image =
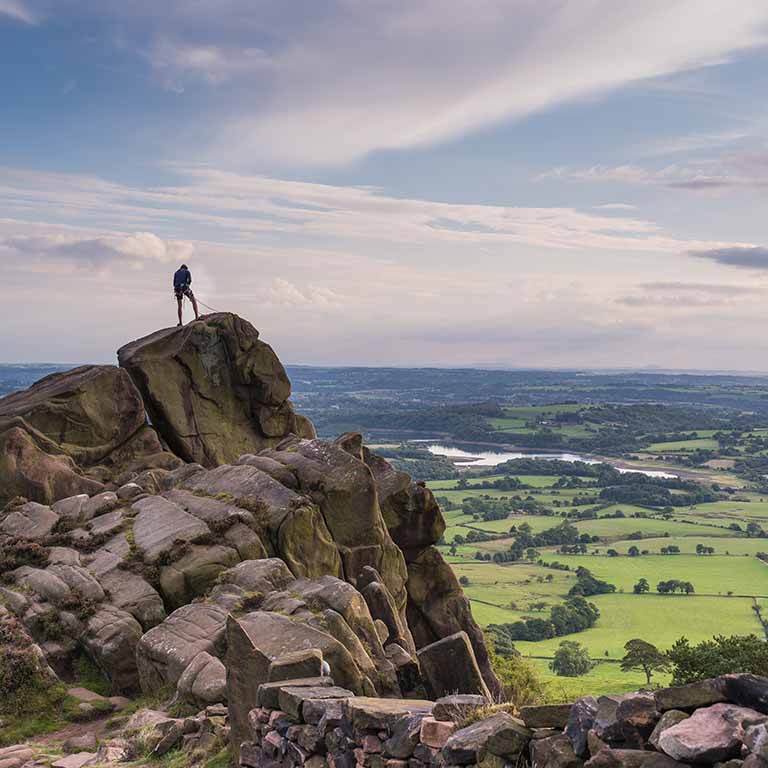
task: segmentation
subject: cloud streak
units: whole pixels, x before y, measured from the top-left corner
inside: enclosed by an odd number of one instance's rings
[[[263,0],[223,0],[214,4],[167,0],[163,3],[74,0],[27,0],[31,9],[50,14],[94,14],[119,23],[125,43],[149,62],[161,84],[178,91],[217,86],[215,118],[208,127],[213,137],[210,160],[234,165],[344,165],[377,151],[410,149],[452,140],[483,128],[516,120],[568,102],[596,97],[631,84],[721,62],[768,42],[768,8],[762,1],[748,0],[726,6],[721,0],[592,0],[587,3],[565,3],[560,0],[398,0],[382,3]],[[1,0],[9,8],[19,0]]]
[[[24,236],[0,237],[0,253],[5,252],[8,258],[15,256],[47,263],[63,262],[84,268],[101,269],[115,265],[121,265],[140,270],[148,261],[169,264],[189,259],[195,248],[191,243],[177,241],[165,241],[150,232],[139,232],[132,235],[117,235],[94,237],[52,234]]]
[[[35,24],[37,19],[30,9],[20,0],[0,0],[0,17],[5,16],[29,24]]]

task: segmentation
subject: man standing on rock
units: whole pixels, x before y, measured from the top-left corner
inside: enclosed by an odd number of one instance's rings
[[[180,268],[175,272],[173,281],[174,291],[178,306],[178,326],[182,326],[183,322],[182,318],[183,300],[185,296],[190,299],[195,313],[195,320],[199,319],[198,305],[195,297],[191,289],[192,276],[186,264],[182,264]]]

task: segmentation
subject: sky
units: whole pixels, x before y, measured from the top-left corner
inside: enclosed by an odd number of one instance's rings
[[[111,362],[121,344],[176,322],[171,275],[183,261],[191,268],[195,293],[208,310],[234,311],[251,321],[287,364],[527,367],[614,367],[768,371],[768,2],[757,0],[306,0],[0,0],[0,362]]]

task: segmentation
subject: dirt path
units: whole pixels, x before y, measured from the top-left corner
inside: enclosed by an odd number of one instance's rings
[[[33,738],[34,745],[42,747],[48,747],[62,743],[70,738],[93,734],[100,741],[112,737],[121,729],[119,723],[110,727],[109,722],[113,715],[113,713],[97,719],[85,722],[68,724],[65,728]]]

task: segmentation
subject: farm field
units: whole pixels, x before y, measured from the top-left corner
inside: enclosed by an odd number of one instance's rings
[[[768,596],[768,566],[750,556],[732,557],[721,555],[702,556],[681,554],[666,556],[612,557],[588,555],[557,555],[556,559],[568,565],[574,570],[580,566],[586,567],[597,577],[605,580],[626,592],[631,592],[634,585],[640,578],[647,578],[653,590],[658,582],[663,580],[678,579],[692,582],[698,594],[726,595],[730,591],[736,594],[755,596]]]
[[[654,554],[659,554],[662,547],[678,546],[683,554],[695,554],[697,545],[715,548],[715,555],[725,555],[729,554],[733,556],[754,555],[762,551],[768,551],[768,540],[757,538],[741,538],[718,536],[697,536],[646,538],[640,541],[626,540],[612,542],[611,547],[615,549],[621,554],[626,554],[629,547],[636,546],[642,550],[646,550]]]
[[[740,490],[737,498],[673,507],[669,519],[661,516],[662,509],[635,504],[571,505],[575,496],[601,492],[590,477],[581,479],[593,487],[563,488],[558,476],[508,473],[467,478],[458,489],[459,480],[429,482],[436,496],[449,499],[453,508],[444,513],[448,524],[441,548],[463,583],[473,614],[480,625],[513,623],[532,617],[548,619],[550,608],[563,602],[576,580],[576,568],[585,567],[597,578],[616,586],[616,593],[588,597],[602,612],[596,624],[583,632],[536,642],[514,641],[515,648],[530,661],[546,684],[548,701],[569,700],[579,695],[634,690],[644,684],[643,674],[622,672],[619,665],[627,641],[638,636],[666,649],[683,635],[695,643],[719,634],[763,633],[752,607],[757,603],[768,609],[768,565],[754,557],[759,552],[768,552],[768,539],[745,536],[747,522],[768,526],[768,496]],[[559,562],[570,570],[551,569],[538,562],[488,562],[496,553],[509,553],[521,524],[528,523],[532,536],[560,525],[572,510],[595,509],[597,519],[567,519],[583,534],[599,539],[587,543],[587,555],[562,554],[557,546],[538,547],[538,559],[544,562]],[[585,676],[573,679],[558,677],[549,668],[549,662],[564,638],[584,645],[597,666]],[[462,501],[471,497],[482,515],[482,501],[517,498],[552,510],[552,515],[516,513],[500,520],[485,520],[463,512]],[[659,595],[655,585],[667,580],[692,582],[694,595]],[[529,488],[512,491],[471,487],[514,475]],[[500,537],[489,542],[467,542],[455,547],[453,556],[447,550],[455,535],[466,537],[473,531]],[[649,594],[634,595],[633,586],[643,577],[651,585]],[[662,547],[679,547],[681,555],[660,555]],[[713,555],[696,555],[696,546],[714,548]],[[649,554],[631,557],[626,554],[631,546]],[[655,682],[668,682],[670,676],[661,674]],[[607,556],[607,549],[615,549],[620,556]],[[673,488],[672,497],[686,492]],[[737,522],[742,530],[728,528]]]
[[[624,653],[623,647],[627,640],[638,637],[649,640],[660,648],[668,648],[683,635],[691,641],[697,642],[722,633],[725,627],[730,634],[760,633],[761,629],[752,612],[752,601],[748,598],[643,595],[596,595],[592,600],[602,613],[596,626],[566,639],[576,639],[588,648],[592,657],[596,659],[605,658],[620,659]],[[564,638],[554,638],[533,643],[519,641],[515,645],[523,655],[550,657]]]

